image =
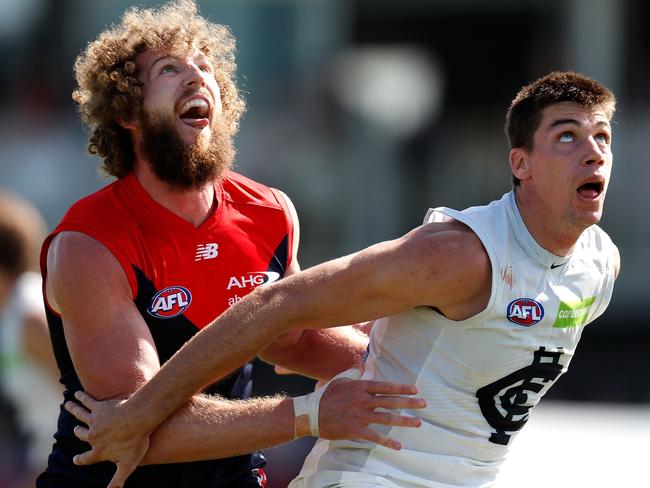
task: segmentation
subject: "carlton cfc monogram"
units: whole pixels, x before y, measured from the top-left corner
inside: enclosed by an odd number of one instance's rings
[[[529,394],[538,395],[562,374],[563,366],[560,360],[564,352],[562,346],[553,351],[543,346],[534,352],[532,363],[498,380],[479,389],[476,394],[481,412],[488,423],[495,431],[489,436],[489,441],[496,444],[507,445],[511,437],[509,433],[519,431],[529,419],[529,411],[535,404],[530,400]]]

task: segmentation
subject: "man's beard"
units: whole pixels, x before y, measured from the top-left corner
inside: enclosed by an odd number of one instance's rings
[[[227,135],[224,127],[220,124],[212,128],[211,139],[207,143],[198,138],[195,144],[188,146],[181,138],[175,126],[174,122],[150,115],[145,112],[141,115],[142,135],[141,151],[148,162],[154,174],[162,181],[169,184],[175,190],[186,190],[199,188],[209,181],[215,180],[222,176],[224,172],[231,168],[235,153],[232,138]]]

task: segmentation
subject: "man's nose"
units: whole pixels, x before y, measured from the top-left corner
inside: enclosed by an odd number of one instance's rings
[[[604,164],[605,160],[605,154],[606,152],[596,140],[594,137],[589,137],[587,140],[587,153],[584,160],[585,164],[596,164],[600,165]]]
[[[193,63],[189,63],[186,67],[187,73],[186,85],[191,86],[196,84],[201,86],[205,84],[204,78],[205,74],[197,65]]]

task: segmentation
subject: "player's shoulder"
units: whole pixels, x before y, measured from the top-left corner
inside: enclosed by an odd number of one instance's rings
[[[126,283],[125,276],[119,263],[114,254],[107,248],[105,244],[87,234],[74,231],[63,231],[55,236],[52,240],[47,257],[47,271],[48,281],[52,281],[52,276],[55,282],[79,290],[79,286],[83,287],[93,283],[98,283],[98,287],[111,282],[122,282]]]
[[[132,301],[135,295],[134,283],[118,260],[115,254],[103,243],[87,234],[74,231],[62,231],[52,238],[47,252],[45,269],[46,283],[45,292],[48,307],[60,314],[64,305],[74,303],[83,308],[104,306],[112,294]]]
[[[102,257],[109,252],[105,245],[92,236],[82,232],[70,230],[65,230],[58,233],[52,240],[50,247],[50,254],[56,259],[62,259],[72,262],[80,262],[87,259],[94,262],[100,262]]]
[[[224,193],[224,197],[233,203],[257,205],[281,209],[283,208],[280,193],[278,190],[233,171],[228,171],[224,176],[221,183]]]
[[[618,254],[618,249],[609,235],[601,228],[595,224],[584,230],[580,237],[576,246],[576,250],[583,256],[586,256],[590,258],[597,258],[602,255],[605,256],[610,256],[613,254]]]
[[[130,274],[131,255],[136,251],[135,237],[141,235],[142,210],[137,195],[125,188],[124,180],[128,177],[118,180],[79,200],[70,207],[59,224],[45,240],[41,252],[41,267],[52,272],[52,265],[58,265],[56,269],[60,270],[69,266],[90,273],[103,273],[110,269],[116,269],[115,264],[119,261],[126,272]],[[135,282],[133,277],[129,277],[131,281]]]
[[[134,220],[136,213],[126,197],[122,187],[124,184],[121,180],[117,180],[78,200],[68,209],[61,221],[62,226],[90,226],[104,229],[108,232],[112,232],[125,226]]]
[[[579,244],[576,249],[579,251],[583,258],[594,262],[598,267],[603,268],[610,266],[614,269],[615,276],[617,276],[620,268],[620,253],[616,245],[606,231],[596,224],[587,228],[582,234],[578,242]]]
[[[472,228],[466,224],[450,216],[445,216],[444,220],[436,222],[425,223],[417,228],[413,231],[415,238],[434,243],[439,242],[447,242],[454,245],[473,247],[480,244],[480,240]]]
[[[488,255],[481,240],[469,226],[451,217],[447,217],[444,221],[426,223],[420,226],[407,235],[410,251],[424,259],[428,257],[435,258],[436,263],[432,264],[439,266],[443,263],[451,266],[461,271],[490,266]],[[434,262],[428,260],[424,262]]]
[[[404,237],[405,244],[399,248],[393,267],[402,278],[400,285],[419,300],[421,304],[433,304],[449,317],[459,320],[469,317],[485,306],[484,297],[489,289],[492,269],[489,257],[479,238],[468,226],[457,220],[452,219],[446,221],[423,224]]]
[[[586,245],[594,245],[600,248],[608,246],[613,246],[614,244],[611,238],[607,232],[597,224],[593,224],[586,229],[581,236],[581,241]]]

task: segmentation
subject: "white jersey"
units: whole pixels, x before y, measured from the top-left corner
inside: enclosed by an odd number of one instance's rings
[[[403,443],[403,449],[397,452],[368,442],[319,440],[305,462],[303,469],[291,487],[324,487],[332,485],[404,487],[487,487],[493,484],[499,468],[514,437],[528,420],[529,412],[569,365],[584,326],[601,315],[609,303],[615,278],[615,247],[604,231],[594,225],[584,231],[570,256],[559,257],[543,249],[528,232],[516,206],[513,192],[486,206],[470,208],[460,212],[445,208],[430,210],[424,223],[455,219],[468,225],[480,238],[489,256],[492,267],[491,294],[487,308],[467,320],[452,321],[429,307],[420,307],[377,321],[372,330],[365,372],[361,378],[415,384],[428,404],[427,408],[408,412],[421,418],[423,425],[419,429],[378,426],[372,427]]]
[[[23,324],[25,317],[44,308],[41,285],[41,276],[34,272],[27,272],[19,277],[0,314],[0,384],[7,398],[14,406],[20,427],[29,437],[27,457],[30,468],[40,470],[45,466],[54,441],[53,434],[56,429],[59,407],[63,397],[53,377],[30,357],[23,342]]]

